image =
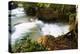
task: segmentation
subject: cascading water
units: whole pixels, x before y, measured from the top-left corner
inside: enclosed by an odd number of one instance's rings
[[[67,32],[69,32],[69,25],[68,24],[62,24],[62,23],[43,23],[42,21],[39,20],[35,20],[31,22],[28,20],[29,19],[29,17],[25,16],[24,12],[22,8],[21,9],[20,8],[17,8],[16,10],[12,10],[12,13],[13,13],[11,18],[13,19],[11,21],[13,22],[11,24],[12,24],[12,28],[14,28],[16,23],[16,26],[18,26],[18,28],[16,28],[15,30],[18,30],[18,31],[14,31],[14,33],[12,34],[12,41],[13,39],[16,40],[17,39],[17,37],[20,38],[22,34],[22,33],[29,33],[29,32],[32,32],[32,30],[31,29],[33,28],[34,29],[36,28],[37,29],[37,31],[39,31],[39,32],[34,33],[37,34],[38,33],[39,35],[35,36],[34,37],[40,36],[40,35],[43,35],[44,36],[44,35],[51,35],[55,37],[57,37],[61,35],[66,34]],[[39,22],[39,21],[44,25],[42,27],[41,24],[39,24],[41,27],[40,28],[37,26],[37,24],[34,23]],[[22,26],[19,26],[21,24]],[[14,11],[16,11],[15,13]],[[33,24],[31,25],[31,23]],[[15,37],[14,34],[15,34]],[[19,36],[18,36],[19,33]],[[18,23],[20,23],[18,24]],[[34,25],[36,25],[34,26]],[[19,31],[19,30],[21,30]],[[14,12],[14,13],[13,13]],[[32,22],[33,22],[33,23]],[[29,23],[30,23],[30,24]],[[23,28],[23,29],[22,29]],[[40,31],[39,31],[40,30]],[[16,35],[17,35],[17,36]],[[14,36],[14,37],[13,36]]]
[[[68,31],[69,33],[69,25],[62,24],[60,27],[60,24],[56,23],[52,24],[44,24],[44,27],[42,29],[43,35],[51,35],[55,37],[57,37],[61,35],[66,34]]]

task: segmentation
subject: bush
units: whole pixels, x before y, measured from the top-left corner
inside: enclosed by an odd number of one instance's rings
[[[12,51],[13,53],[20,52],[28,52],[39,51],[43,51],[48,50],[40,44],[39,44],[35,41],[30,39],[30,38],[26,36],[25,38],[21,40],[17,40],[16,42],[12,47]]]

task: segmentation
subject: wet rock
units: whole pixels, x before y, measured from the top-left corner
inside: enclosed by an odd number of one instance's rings
[[[72,48],[76,49],[77,48],[77,44],[76,46],[77,42],[73,41],[78,39],[73,38],[75,39],[72,40],[70,40],[64,35],[54,38],[55,37],[50,35],[46,35],[44,36],[40,36],[42,37],[38,38],[37,42],[41,44],[49,50],[56,50],[69,49],[74,49]],[[73,37],[74,37],[74,36],[73,35]]]

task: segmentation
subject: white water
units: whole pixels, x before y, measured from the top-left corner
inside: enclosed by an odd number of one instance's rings
[[[36,29],[35,35],[34,36],[35,38],[42,35],[49,35],[47,34],[52,35],[55,37],[59,37],[58,36],[68,33],[66,32],[69,32],[69,25],[60,23],[53,23],[51,24],[47,23],[43,23],[42,21],[36,20],[32,22],[30,22],[28,21],[29,17],[26,17],[22,8],[21,9],[19,8],[16,9],[12,11],[13,14],[11,15],[15,15],[11,17],[12,19],[12,28],[16,27],[14,28],[16,28],[14,33],[12,35],[12,40],[15,40],[18,38],[21,38],[24,33],[28,33],[31,32],[31,33],[35,31],[32,31]],[[18,24],[16,23],[21,23],[15,26],[14,24]],[[41,22],[42,23],[35,23],[37,22]],[[41,32],[40,30],[41,28]],[[16,12],[15,13],[15,11],[16,11]],[[16,18],[16,16],[17,16],[17,17]],[[44,26],[41,26],[42,25]],[[33,37],[32,36],[32,38],[33,38]],[[13,42],[14,41],[12,41],[12,42]]]
[[[26,35],[26,36],[29,35],[30,35],[33,40],[35,40],[38,36],[42,36],[42,31],[41,33],[40,28],[44,25],[39,21],[35,21],[37,22],[32,22],[22,23],[15,26],[15,29],[16,27],[14,34],[13,32],[11,39],[13,40],[11,40],[13,45],[14,42],[15,44],[15,40],[18,39],[22,39],[22,37]],[[29,33],[29,34],[28,35],[28,33]]]
[[[43,26],[42,31],[44,35],[49,35],[47,34],[52,35],[55,37],[59,37],[58,36],[68,33],[66,32],[69,32],[69,25],[61,24],[61,27],[60,24],[56,23],[52,24],[44,24],[44,28]]]

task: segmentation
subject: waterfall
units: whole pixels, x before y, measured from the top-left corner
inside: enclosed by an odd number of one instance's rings
[[[22,37],[24,33],[25,34],[26,32],[26,34],[30,32],[30,33],[33,32],[35,33],[35,35],[31,35],[33,36],[32,39],[36,39],[36,37],[43,35],[43,36],[47,35],[51,35],[55,37],[57,37],[61,35],[65,34],[69,32],[69,25],[67,24],[57,22],[59,23],[55,22],[57,23],[44,23],[44,22],[37,19],[33,20],[34,19],[27,16],[25,16],[25,14],[22,8],[17,8],[11,11],[13,12],[11,13],[12,17],[11,16],[12,21],[11,19],[12,23],[10,24],[12,24],[12,28],[15,28],[14,32],[11,36],[12,40],[12,42],[15,42],[15,40]],[[31,22],[27,19],[31,19],[32,21]],[[33,31],[37,30],[36,31],[36,32]],[[16,25],[15,26],[15,24],[16,24]]]

